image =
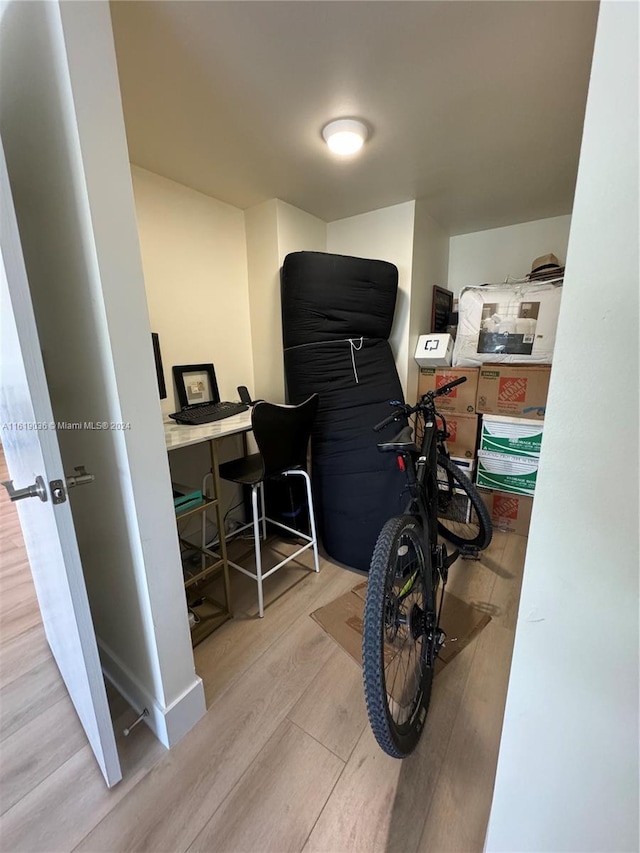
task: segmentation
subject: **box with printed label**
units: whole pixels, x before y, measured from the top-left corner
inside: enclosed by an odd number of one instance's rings
[[[551,368],[545,365],[527,366],[499,365],[483,365],[480,369],[479,373],[476,402],[477,413],[516,417],[537,420],[544,420]]]
[[[479,450],[484,451],[503,453],[514,456],[531,457],[539,457],[542,439],[543,422],[526,419],[491,415],[483,415]]]
[[[476,454],[478,427],[478,416],[474,414],[459,414],[453,413],[444,415],[448,435],[447,442],[447,447],[452,456],[460,458],[473,459]],[[442,428],[442,423],[439,418],[438,425]]]
[[[523,495],[510,494],[496,491],[486,491],[480,488],[479,493],[489,512],[494,528],[502,531],[524,536],[528,535],[534,498]]]
[[[453,350],[453,339],[450,334],[440,333],[433,333],[419,336],[414,357],[417,363],[421,366],[451,366]]]
[[[562,292],[562,280],[549,282],[528,282],[465,287],[460,295],[458,325],[452,362],[456,366],[477,366],[482,363],[522,363],[551,364]]]
[[[475,405],[477,390],[479,368],[474,368],[421,367],[418,382],[418,398],[429,391],[433,391],[461,377],[466,377],[466,382],[452,389],[448,395],[436,398],[436,410],[446,413],[470,414],[475,412]]]
[[[476,482],[477,486],[517,494],[534,495],[539,461],[536,457],[526,458],[482,451],[478,455]]]
[[[453,498],[448,497],[449,506],[443,506],[439,505],[439,509],[438,513],[440,517],[458,521],[464,521],[469,522],[471,515],[472,505],[466,493],[461,489],[453,487]],[[476,461],[472,459],[455,457],[451,456],[450,461],[454,463],[467,478],[472,481]],[[447,471],[439,466],[437,472],[437,477],[438,483],[445,487],[444,494],[448,494],[449,485]]]

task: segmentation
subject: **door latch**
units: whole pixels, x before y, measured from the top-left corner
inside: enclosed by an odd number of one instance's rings
[[[84,466],[76,466],[74,469],[76,476],[66,476],[66,486],[64,481],[59,479],[50,481],[50,486],[52,497],[52,501],[55,505],[63,503],[66,501],[68,489],[93,482],[95,479],[94,475],[87,473]]]
[[[92,483],[95,479],[94,475],[86,472],[85,466],[75,466],[74,471],[76,472],[75,476],[67,476],[66,479],[67,488],[71,488]]]

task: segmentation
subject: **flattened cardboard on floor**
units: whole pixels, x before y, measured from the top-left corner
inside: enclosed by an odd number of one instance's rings
[[[339,644],[360,666],[362,663],[362,641],[364,602],[366,594],[366,580],[345,594],[312,613],[311,616],[335,642]],[[442,614],[441,626],[447,635],[448,639],[440,654],[436,671],[450,661],[466,647],[491,620],[490,616],[472,605],[449,593],[445,592]]]

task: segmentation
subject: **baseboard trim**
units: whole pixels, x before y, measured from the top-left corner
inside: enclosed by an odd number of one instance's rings
[[[158,703],[148,690],[139,682],[123,662],[98,638],[99,651],[104,675],[139,714],[145,707],[149,714],[143,719],[164,746],[169,749],[176,745],[187,733],[206,714],[206,706],[204,688],[201,678],[194,674],[194,681],[182,694],[167,707]]]

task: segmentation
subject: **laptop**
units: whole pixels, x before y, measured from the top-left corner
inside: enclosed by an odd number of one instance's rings
[[[178,423],[183,424],[199,425],[223,419],[246,411],[249,407],[245,403],[221,401],[213,364],[204,364],[172,366],[173,374],[178,400],[181,410],[168,416]]]

